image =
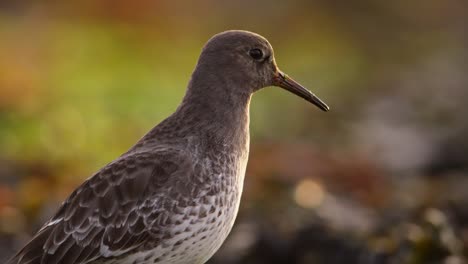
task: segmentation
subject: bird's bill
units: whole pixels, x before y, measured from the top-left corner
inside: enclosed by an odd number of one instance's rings
[[[327,111],[330,109],[328,105],[324,103],[324,102],[311,92],[303,86],[279,70],[275,74],[275,85],[291,92],[313,104],[318,107],[323,111]]]

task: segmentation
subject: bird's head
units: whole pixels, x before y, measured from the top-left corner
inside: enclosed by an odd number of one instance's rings
[[[328,111],[329,107],[315,95],[285,74],[277,67],[272,46],[265,38],[257,34],[251,32],[238,30],[232,30],[220,33],[214,36],[208,41],[204,47],[198,63],[199,68],[207,69],[214,78],[218,78],[226,82],[240,83],[239,89],[246,89],[242,92],[252,93],[267,86],[276,86],[287,90],[299,96],[312,103],[324,111]]]

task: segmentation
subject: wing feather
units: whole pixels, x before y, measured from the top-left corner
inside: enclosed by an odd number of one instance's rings
[[[160,241],[164,234],[155,225],[160,224],[164,227],[164,219],[167,213],[166,209],[155,207],[155,203],[162,204],[169,204],[164,199],[172,199],[164,194],[164,187],[174,173],[187,173],[190,168],[181,164],[187,164],[167,154],[147,153],[143,152],[124,156],[105,167],[86,181],[76,190],[70,196],[62,205],[54,217],[47,223],[40,230],[26,246],[13,257],[8,263],[50,264],[66,263],[73,264],[79,264],[89,263],[100,258],[113,258],[138,247],[150,238],[154,241]]]

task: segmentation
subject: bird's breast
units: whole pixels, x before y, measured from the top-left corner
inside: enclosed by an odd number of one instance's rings
[[[205,263],[219,249],[231,230],[238,212],[242,191],[248,156],[248,144],[237,150],[233,150],[228,146],[218,149],[212,149],[206,152],[200,146],[188,152],[193,154],[193,167],[190,172],[177,179],[175,186],[184,186],[179,189],[175,187],[167,189],[168,194],[163,196],[164,200],[157,201],[157,204],[169,204],[169,210],[164,212],[160,217],[167,219],[165,226],[156,226],[158,230],[165,229],[155,248],[147,245],[139,249],[139,251],[116,262],[120,264],[127,263],[164,263],[168,264]]]
[[[205,159],[203,167],[205,168],[204,174],[207,175],[208,184],[208,188],[200,194],[198,201],[193,209],[199,212],[198,217],[193,218],[191,223],[196,223],[193,227],[194,234],[192,239],[195,243],[200,246],[196,252],[202,251],[200,263],[203,263],[211,257],[219,248],[227,237],[231,230],[237,215],[239,208],[248,157],[248,150],[244,152],[220,152],[216,155]]]

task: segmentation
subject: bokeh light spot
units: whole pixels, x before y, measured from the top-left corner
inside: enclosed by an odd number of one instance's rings
[[[300,206],[308,209],[312,209],[316,208],[322,204],[325,195],[325,191],[321,185],[315,181],[310,179],[305,179],[298,183],[295,189],[294,194],[294,199],[296,203]]]

